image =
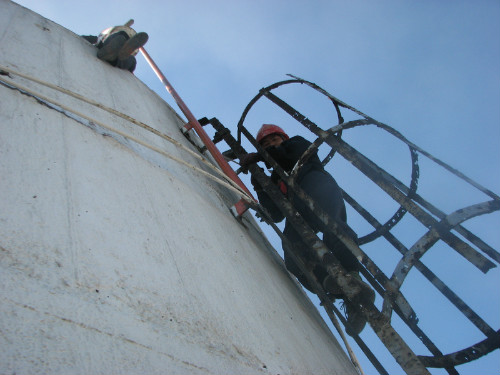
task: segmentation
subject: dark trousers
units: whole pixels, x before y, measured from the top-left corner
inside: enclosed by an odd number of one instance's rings
[[[352,236],[353,240],[357,240],[356,233],[346,224],[346,212],[341,190],[331,175],[324,171],[316,170],[310,170],[300,181],[299,186],[332,218],[336,220],[338,224],[342,226],[344,230]],[[347,271],[359,271],[359,264],[356,258],[342,242],[336,236],[332,235],[324,234],[323,240],[326,245]],[[294,228],[286,221],[284,235],[293,243],[298,244],[302,250],[299,256],[307,263],[313,262],[314,257],[311,252],[303,242],[300,236]],[[292,198],[292,202],[304,219],[308,223],[318,232],[325,232],[323,225],[313,214],[307,206],[297,198]],[[283,242],[285,265],[290,272],[295,275],[304,287],[312,292],[311,287],[306,277],[292,259],[288,252],[292,251]],[[320,264],[314,261],[313,271],[320,284],[327,275],[326,269]]]

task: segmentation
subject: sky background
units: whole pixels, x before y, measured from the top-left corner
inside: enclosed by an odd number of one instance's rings
[[[78,34],[97,34],[106,27],[121,24],[133,17],[136,31],[146,31],[150,37],[146,49],[196,117],[216,117],[235,134],[238,121],[245,107],[261,88],[288,78],[286,74],[291,73],[317,84],[341,100],[380,121],[393,127],[417,145],[496,193],[500,194],[500,2],[496,0],[459,1],[355,0],[351,1],[245,0],[100,1],[24,0],[18,2]],[[439,242],[422,260],[495,329],[500,327],[500,273],[497,267],[484,275]],[[484,338],[415,272],[411,272],[402,289],[420,318],[420,324],[444,353],[462,349]],[[428,162],[421,155],[419,193],[446,213],[487,200],[464,183]],[[364,127],[345,132],[343,138],[406,183],[410,180],[409,150],[379,130]],[[337,155],[327,167],[340,184],[383,222],[399,207]],[[276,92],[325,129],[336,124],[336,116],[330,103],[307,87],[295,85]],[[315,139],[279,110],[261,100],[244,123],[254,135],[263,122],[277,122],[291,134],[302,134],[311,140]],[[496,213],[471,220],[465,224],[496,249],[500,249],[500,214]],[[377,240],[363,248],[390,277],[400,256],[386,243]],[[499,374],[500,355],[498,350],[488,356],[457,368],[461,374]],[[142,57],[138,54],[135,75],[177,109],[175,104]],[[391,375],[403,373],[368,327],[361,335]],[[395,232],[409,248],[426,231],[407,215]],[[370,229],[349,207],[349,223],[362,236]],[[428,354],[395,319],[394,323],[419,354]],[[354,349],[367,375],[377,373],[353,342]],[[281,252],[280,241],[266,228],[270,241]],[[440,370],[432,370],[433,374],[446,373]],[[345,112],[346,119],[356,118]]]

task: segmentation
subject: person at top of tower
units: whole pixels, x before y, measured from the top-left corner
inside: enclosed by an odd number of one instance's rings
[[[324,168],[317,154],[313,153],[304,164],[296,177],[296,183],[333,219],[357,242],[357,235],[347,224],[346,210],[341,190],[334,179]],[[289,137],[281,127],[271,124],[264,124],[257,133],[256,140],[285,171],[290,173],[297,162],[312,143],[300,136]],[[340,239],[325,232],[323,224],[303,202],[288,191],[288,187],[279,177],[274,170],[271,175],[271,179],[285,196],[290,199],[295,208],[315,231],[324,233],[323,240],[341,264],[351,276],[361,280],[359,274],[360,266],[358,261]],[[326,292],[337,298],[343,298],[348,322],[351,327],[346,330],[349,335],[359,334],[367,322],[357,306],[344,297],[340,288],[321,264],[316,264],[312,271]],[[260,202],[268,211],[273,221],[279,222],[285,217],[267,193],[262,188],[253,176],[251,180]],[[290,223],[286,221],[283,233],[290,242],[303,244],[300,256],[305,262],[311,262],[314,258],[312,253],[303,242],[300,236]],[[295,275],[304,287],[313,291],[307,279],[290,255],[291,249],[283,242],[284,257],[286,268]],[[259,153],[250,153],[241,158],[240,163],[242,169],[245,173],[250,165],[263,160]],[[375,293],[366,283],[362,282],[362,298],[372,303],[375,298]]]
[[[133,73],[137,64],[135,57],[141,47],[145,45],[148,39],[148,34],[144,32],[137,32],[130,27],[135,21],[131,19],[122,26],[118,26],[110,27],[102,31],[98,36],[86,35],[81,37],[98,47],[97,57],[102,60],[107,62],[121,69],[128,70]]]

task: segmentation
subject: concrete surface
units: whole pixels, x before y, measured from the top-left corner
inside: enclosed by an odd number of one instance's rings
[[[227,209],[238,197],[188,168],[125,139],[68,116],[12,88],[0,84],[0,277],[2,288],[0,299],[0,373],[7,374],[156,374],[355,374],[353,367],[305,294],[285,270],[282,263],[249,216],[245,219],[246,227],[237,222]],[[131,73],[119,70],[95,58],[95,48],[75,34],[10,1],[0,0],[0,64],[94,99],[135,118],[171,136],[194,150],[178,129],[183,123],[172,109]],[[29,87],[199,167],[201,163],[174,145],[124,120],[18,76],[0,77]]]

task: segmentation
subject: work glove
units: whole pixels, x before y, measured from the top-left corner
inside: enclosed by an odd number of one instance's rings
[[[248,171],[249,166],[263,160],[262,156],[260,154],[256,153],[249,153],[240,158],[240,166],[243,173],[247,173]]]

